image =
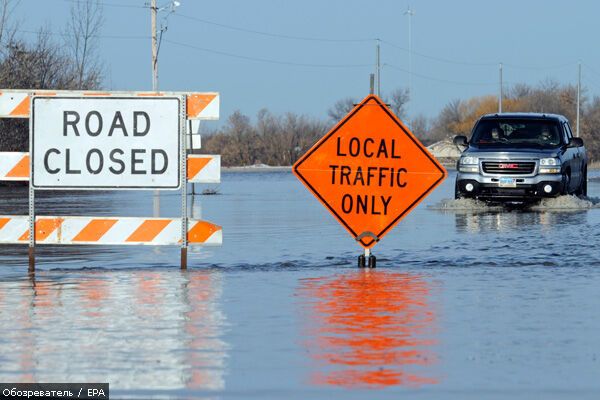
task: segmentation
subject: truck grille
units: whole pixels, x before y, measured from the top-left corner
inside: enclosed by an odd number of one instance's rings
[[[483,171],[486,173],[495,174],[518,175],[524,175],[533,174],[535,167],[535,162],[514,162],[510,161],[494,162],[490,162],[486,161],[482,163]]]

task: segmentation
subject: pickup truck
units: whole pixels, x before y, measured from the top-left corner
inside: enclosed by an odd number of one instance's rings
[[[457,175],[455,185],[455,198],[473,198],[491,202],[524,202],[567,194],[587,196],[587,157],[582,138],[574,137],[567,119],[563,115],[534,113],[499,113],[483,115],[475,124],[469,141],[466,136],[456,136],[453,143],[463,150],[457,164]]]

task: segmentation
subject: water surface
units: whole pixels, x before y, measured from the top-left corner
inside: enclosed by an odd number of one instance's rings
[[[0,381],[107,381],[115,398],[397,398],[401,395],[420,398],[597,398],[600,394],[600,318],[600,253],[595,246],[598,236],[600,182],[590,181],[590,199],[562,198],[531,209],[506,211],[477,203],[452,201],[453,175],[373,249],[378,258],[377,270],[357,270],[355,261],[361,250],[327,211],[288,172],[224,173],[218,196],[194,196],[192,214],[224,226],[224,246],[192,250],[189,271],[180,271],[178,248],[85,246],[39,247],[36,276],[27,276],[27,249],[23,246],[0,246]],[[150,192],[38,193],[37,203],[39,215],[152,216],[152,201]],[[23,188],[0,189],[0,214],[27,214],[27,191]],[[179,217],[180,198],[176,191],[161,195],[161,215]]]

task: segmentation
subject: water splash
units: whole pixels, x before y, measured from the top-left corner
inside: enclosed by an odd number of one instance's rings
[[[483,201],[478,200],[474,199],[443,199],[435,204],[428,207],[433,210],[444,211],[458,212],[462,211],[477,212],[503,211],[503,206],[490,205]]]
[[[592,197],[579,197],[571,195],[558,196],[560,197],[542,199],[539,203],[535,204],[530,207],[531,210],[539,211],[560,210],[586,210],[596,208],[600,208],[600,198]]]

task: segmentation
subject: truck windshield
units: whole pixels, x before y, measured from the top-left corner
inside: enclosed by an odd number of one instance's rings
[[[516,147],[540,147],[547,148],[558,147],[561,143],[560,126],[558,122],[549,120],[521,119],[483,119],[477,125],[470,142],[476,145],[483,146]]]

